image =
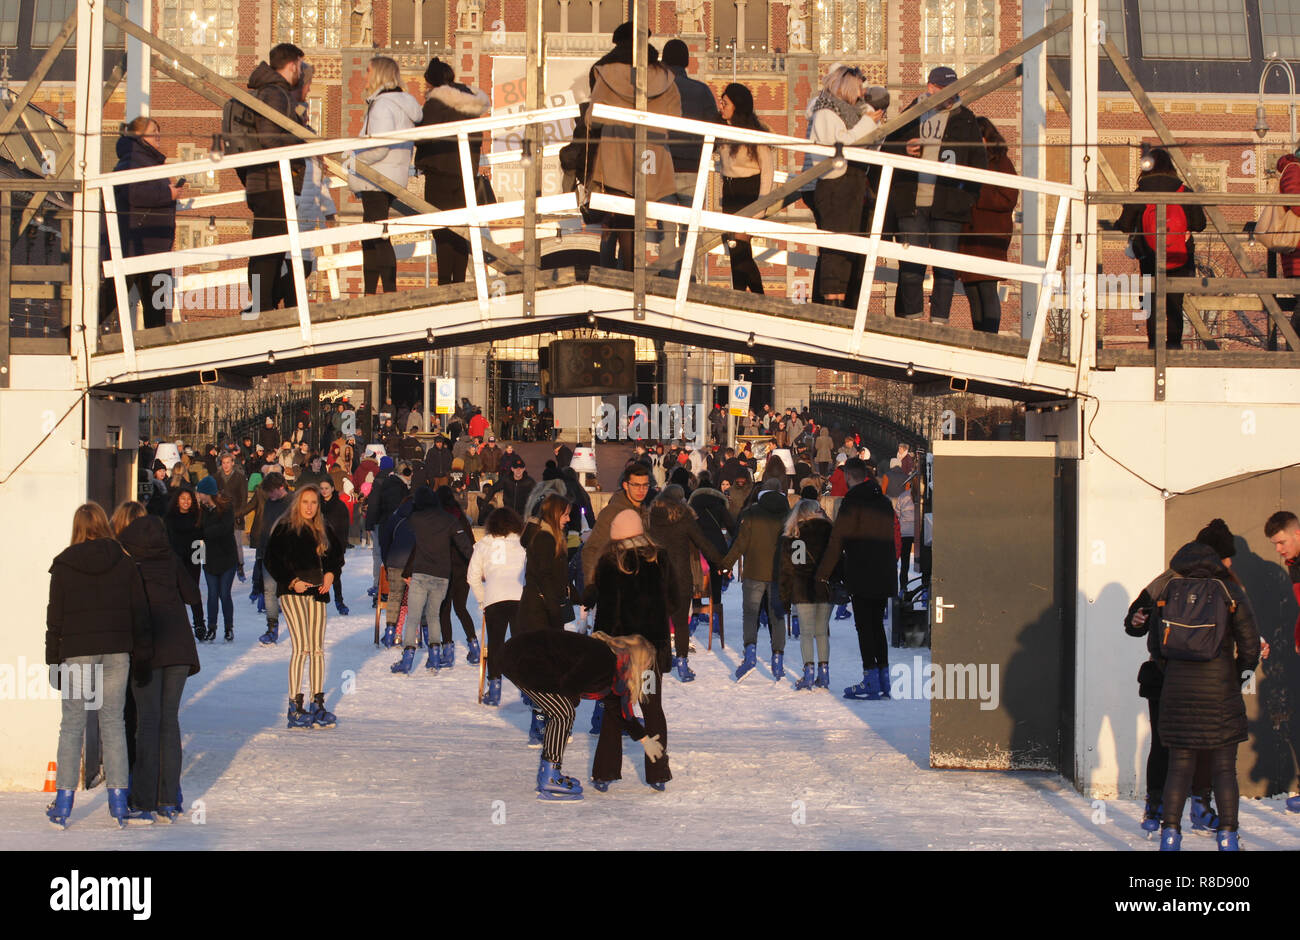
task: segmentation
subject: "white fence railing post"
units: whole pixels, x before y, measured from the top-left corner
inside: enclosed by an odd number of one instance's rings
[[[674,328],[680,328],[680,316],[685,306],[691,278],[694,272],[695,256],[700,228],[701,216],[707,191],[710,168],[712,164],[715,139],[711,136],[706,136],[701,150],[699,167],[692,199],[691,212],[680,262],[680,270],[674,306]]]
[[[115,192],[113,186],[103,187],[102,196],[105,209],[106,228],[110,251],[110,258],[117,302],[118,316],[122,338],[122,350],[127,372],[134,372],[136,368],[136,353],[134,339],[134,309],[130,303],[129,290],[124,271],[124,263]],[[141,297],[142,302],[148,304],[148,299]],[[91,324],[87,324],[87,329],[96,328]]]
[[[280,159],[279,168],[290,249],[289,254],[290,267],[295,287],[296,303],[303,344],[310,350],[313,345],[312,328],[306,282],[296,204],[296,197],[293,186],[289,159]]]

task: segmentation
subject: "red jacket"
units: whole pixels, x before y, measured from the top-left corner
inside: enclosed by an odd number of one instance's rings
[[[1300,160],[1293,154],[1285,154],[1278,162],[1277,168],[1281,174],[1279,182],[1279,192],[1287,194],[1300,194]],[[1279,277],[1300,277],[1300,250],[1279,256]],[[1290,211],[1300,216],[1300,204],[1290,207]]]

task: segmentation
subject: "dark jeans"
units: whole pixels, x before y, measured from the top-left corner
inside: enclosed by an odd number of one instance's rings
[[[884,619],[886,602],[886,598],[873,598],[855,594],[852,597],[852,609],[858,634],[860,652],[864,671],[888,666],[888,644],[884,629]]]
[[[1182,349],[1184,317],[1183,306],[1184,294],[1168,292],[1166,296],[1166,306],[1165,311],[1167,328],[1166,349]],[[1149,349],[1154,349],[1156,326],[1154,284],[1154,266],[1140,265],[1141,273],[1151,276],[1152,292],[1144,295],[1145,309],[1151,313],[1146,319],[1146,329]],[[1196,277],[1195,263],[1189,262],[1181,267],[1167,270],[1167,277]]]
[[[134,325],[134,312],[137,301],[143,306],[143,329],[151,329],[166,325],[170,309],[169,302],[172,298],[171,271],[158,271],[129,275],[125,278],[128,292],[128,303]],[[114,315],[118,314],[115,278],[108,277],[101,285],[99,309],[99,321],[101,325],[111,323]],[[154,280],[165,276],[168,281]]]
[[[253,312],[269,311],[275,308],[276,297],[296,297],[292,285],[292,278],[283,272],[285,253],[279,253],[250,257],[248,267],[249,286],[254,305]],[[253,215],[251,234],[253,239],[287,234],[284,197],[279,190],[271,192],[246,195],[246,202]],[[282,283],[286,278],[290,281],[288,285]]]
[[[930,208],[917,208],[915,215],[899,216],[897,222],[899,241],[909,245],[954,252],[958,249],[961,223],[931,218]],[[900,261],[899,266],[899,282],[895,302],[895,315],[902,317],[920,317],[924,311],[923,282],[927,265]],[[955,275],[951,269],[935,268],[933,288],[930,301],[930,317],[932,322],[946,323],[949,318]]]
[[[364,290],[367,295],[375,294],[381,280],[386,293],[396,292],[396,257],[391,242],[386,238],[362,240]],[[388,221],[393,195],[383,191],[360,192],[363,209],[363,221],[368,222]]]
[[[971,312],[973,328],[979,332],[997,333],[1000,328],[1001,307],[998,292],[998,281],[965,281],[964,285]]]
[[[137,708],[136,753],[132,768],[130,803],[137,809],[153,811],[160,805],[175,805],[180,781],[182,754],[178,712],[190,666],[181,665],[156,668],[151,673],[149,683],[142,687],[132,683],[131,690]]]
[[[1169,749],[1169,768],[1163,792],[1162,826],[1181,829],[1180,823],[1199,755],[1208,757],[1213,791],[1221,830],[1235,831],[1238,827],[1239,792],[1236,773],[1237,744],[1230,744],[1220,748],[1199,750],[1173,747]]]
[[[906,592],[911,559],[914,541],[914,536],[902,536],[901,541],[901,556],[899,570],[899,592],[900,596]],[[911,499],[910,492],[905,492],[902,498]]]
[[[621,780],[622,752],[622,737],[625,721],[622,715],[620,698],[614,694],[603,699],[604,715],[590,776],[595,780]],[[667,752],[667,726],[662,704],[662,675],[656,667],[652,692],[646,696],[640,705],[647,735],[656,736],[666,752],[656,761],[645,760],[646,783],[665,782],[672,779]]]
[[[477,638],[472,618],[467,607],[469,587],[463,576],[451,578],[451,583],[439,609],[442,643],[453,643],[451,615],[453,607],[464,631],[467,641]]]
[[[488,642],[486,670],[489,679],[500,679],[501,673],[499,659],[492,656],[493,651],[499,653],[505,641],[507,631],[515,619],[519,605],[518,600],[496,602],[483,609],[484,628]]]
[[[761,272],[753,258],[751,242],[734,237],[735,244],[730,250],[730,261],[733,289],[741,291],[748,290],[757,294],[764,294]],[[759,198],[761,179],[756,175],[749,177],[724,177],[721,203],[723,211],[734,214]]]
[[[470,252],[470,246],[467,240],[449,229],[436,229],[433,235],[436,253],[437,273],[437,281],[439,285],[465,282]]]
[[[232,588],[236,570],[232,568],[218,575],[214,575],[205,570],[204,574],[208,593],[207,604],[208,611],[207,620],[208,625],[215,626],[219,602],[223,618],[223,624],[228,629],[233,628],[233,611]]]

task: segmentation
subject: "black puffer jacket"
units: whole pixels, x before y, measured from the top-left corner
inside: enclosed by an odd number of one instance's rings
[[[327,525],[338,539],[341,545],[346,549],[348,544],[350,525],[350,514],[347,506],[336,493],[329,500],[323,500],[321,505],[324,518]]]
[[[114,187],[124,255],[128,257],[172,251],[176,227],[176,203],[171,194],[170,183],[166,178]],[[119,159],[113,170],[118,171],[161,166],[165,161],[165,155],[140,137],[124,136],[117,141],[116,151]]]
[[[155,517],[147,516],[132,521],[119,535],[119,542],[134,562],[142,578],[149,608],[152,627],[152,657],[143,657],[143,650],[133,653],[133,661],[138,665],[154,669],[169,666],[189,666],[189,676],[201,670],[194,637],[189,620],[189,607],[202,601],[199,588],[182,569],[169,543],[160,520]]]
[[[1247,720],[1241,688],[1245,674],[1258,667],[1261,646],[1252,607],[1243,588],[1222,564],[1216,552],[1208,546],[1193,542],[1181,547],[1171,560],[1170,568],[1182,577],[1219,579],[1227,588],[1236,606],[1230,629],[1226,632],[1217,657],[1209,662],[1165,660],[1158,730],[1166,747],[1210,749],[1238,743],[1247,739]],[[1154,659],[1160,660],[1159,640],[1163,632],[1157,618],[1148,634],[1148,648]]]
[[[516,635],[538,630],[562,630],[570,612],[567,551],[561,550],[557,555],[555,538],[550,531],[531,523],[521,539],[526,549],[525,583],[521,594],[517,620],[512,628]]]
[[[404,576],[423,574],[450,580],[453,573],[453,557],[458,554],[463,556],[465,566],[473,552],[473,541],[468,532],[468,524],[441,508],[434,493],[426,486],[416,491],[412,502],[413,509],[406,523],[414,537],[414,548],[404,568]]]
[[[680,575],[669,585],[668,596],[672,612],[679,614],[690,602],[696,590],[702,588],[703,576],[698,556],[703,553],[713,571],[720,568],[724,556],[706,536],[689,506],[678,500],[666,499],[661,495],[650,504],[646,534],[662,549],[674,571]]]
[[[727,498],[721,491],[708,487],[700,487],[690,494],[688,504],[696,514],[698,524],[701,530],[719,552],[725,554],[729,546],[728,533],[733,539],[737,532],[737,523],[729,508]]]
[[[239,555],[234,534],[234,509],[228,506],[225,511],[218,513],[214,510],[209,510],[205,515],[202,531],[205,550],[204,568],[207,573],[217,577],[239,565]],[[198,602],[197,596],[194,602]]]
[[[282,524],[277,524],[271,533],[265,550],[263,564],[275,582],[277,597],[292,594],[306,595],[322,603],[329,603],[330,593],[311,588],[304,592],[292,592],[289,587],[293,580],[299,579],[315,585],[322,585],[325,573],[332,573],[336,582],[341,575],[343,549],[338,539],[329,528],[324,528],[330,546],[323,556],[318,553],[316,539],[310,531],[294,531],[285,518]]]
[[[843,583],[851,594],[874,598],[891,598],[897,591],[897,565],[898,557],[897,524],[892,504],[875,480],[868,480],[851,488],[841,502],[827,549],[818,566],[816,576],[820,581],[828,581],[843,555]]]
[[[50,568],[50,591],[47,611],[46,664],[57,664],[73,657],[106,654],[130,653],[140,661],[148,661],[153,653],[149,605],[143,582],[136,566],[116,540],[97,539],[68,547],[55,558]]]
[[[595,628],[612,636],[641,635],[657,648],[660,671],[670,670],[672,656],[669,633],[670,588],[675,575],[666,552],[659,550],[654,561],[645,556],[655,547],[647,536],[639,536],[612,543],[596,565],[594,581],[587,585],[587,598],[595,601]]]
[[[465,207],[465,201],[458,140],[454,137],[418,142],[414,148],[414,165],[426,175],[425,194],[439,209],[447,210]],[[452,83],[429,89],[423,108],[421,127],[481,117],[491,109],[491,100],[487,94],[459,83]],[[471,134],[469,138],[471,173],[475,173],[479,162],[482,140],[481,134]]]
[[[183,513],[178,510],[175,491],[172,496],[171,504],[164,519],[166,532],[171,546],[186,572],[197,581],[200,571],[200,565],[194,560],[203,538],[202,515],[196,500],[192,502],[190,511]]]
[[[817,581],[816,571],[827,550],[831,538],[832,526],[828,520],[814,517],[805,520],[799,527],[796,538],[782,535],[777,555],[779,573],[778,578],[783,605],[787,610],[792,604],[830,603],[829,585],[824,581]],[[796,541],[802,542],[797,553],[795,545]]]

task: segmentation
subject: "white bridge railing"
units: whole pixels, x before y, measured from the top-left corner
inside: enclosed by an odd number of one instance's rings
[[[314,141],[259,152],[210,158],[92,176],[85,180],[86,189],[101,191],[108,218],[109,260],[103,262],[103,273],[114,280],[119,312],[128,310],[128,275],[175,270],[272,254],[288,253],[298,302],[297,311],[303,347],[313,347],[313,327],[303,259],[304,249],[328,248],[393,235],[425,234],[444,227],[469,227],[473,274],[481,320],[488,322],[491,296],[485,262],[485,246],[508,247],[489,240],[486,230],[493,223],[517,223],[507,235],[518,237],[525,214],[525,199],[477,205],[468,143],[473,135],[577,118],[576,105],[414,128],[377,137]],[[837,149],[794,137],[641,112],[596,104],[591,115],[605,123],[643,124],[656,130],[699,135],[703,140],[702,158],[690,207],[652,202],[646,205],[646,217],[688,227],[674,306],[678,318],[684,309],[701,231],[744,233],[793,246],[809,245],[865,255],[865,272],[847,352],[862,355],[867,314],[878,264],[882,259],[920,263],[1046,286],[1055,276],[1070,205],[1084,194],[1068,185],[851,147],[842,149],[843,159],[882,168],[871,231],[863,236],[829,232],[808,225],[709,211],[704,204],[717,141],[767,145],[802,156],[834,159]],[[397,217],[384,222],[358,223],[300,232],[292,189],[290,160],[357,151],[394,142],[455,139],[460,148],[465,208]],[[883,237],[884,215],[895,171],[912,170],[1059,197],[1046,259],[1042,266],[999,261],[897,243]],[[114,187],[125,184],[277,163],[285,196],[286,234],[125,258],[120,241]],[[1033,379],[1053,291],[1041,290],[1023,375],[1026,384]],[[573,192],[536,197],[535,214],[553,218],[541,225],[554,226],[554,217],[578,217],[578,205]],[[593,209],[631,215],[636,207],[632,198],[593,192],[590,203]],[[133,317],[119,316],[125,371],[137,371]],[[190,284],[236,283],[239,270],[185,276],[179,290]],[[199,209],[236,202],[242,194],[235,192],[201,196],[180,208]],[[321,268],[331,274],[360,260],[360,252],[351,251],[323,258]],[[495,165],[523,159],[524,151],[491,154],[487,162]],[[88,336],[95,336],[96,311],[82,310]],[[431,251],[426,243],[413,249],[416,256]]]

